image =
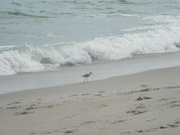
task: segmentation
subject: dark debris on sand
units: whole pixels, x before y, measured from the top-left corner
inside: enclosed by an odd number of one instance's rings
[[[139,101],[144,100],[153,99],[150,97],[138,97],[136,100]]]

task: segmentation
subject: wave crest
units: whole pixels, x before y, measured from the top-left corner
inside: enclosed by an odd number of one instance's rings
[[[94,62],[113,60],[116,60],[124,58],[130,57],[141,54],[160,53],[179,50],[180,39],[178,35],[180,35],[180,27],[172,27],[163,30],[161,29],[154,31],[149,31],[141,33],[130,34],[126,34],[120,37],[95,38],[94,40],[88,41],[82,43],[72,42],[61,43],[49,45],[33,46],[34,45],[12,46],[7,46],[0,48],[0,75],[2,76],[6,75],[10,75],[23,72],[35,72],[44,70],[48,70],[60,68],[63,66],[71,66],[83,64],[88,64]]]

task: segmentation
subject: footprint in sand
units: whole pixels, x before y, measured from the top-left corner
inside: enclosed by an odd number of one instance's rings
[[[24,115],[34,113],[32,112],[25,111],[21,112],[17,112],[16,115]]]
[[[119,121],[112,122],[112,124],[116,124],[121,123],[126,121],[124,120],[117,120]]]
[[[153,99],[150,97],[139,97],[135,100],[140,101],[144,100]]]
[[[148,111],[144,109],[146,109],[146,107],[142,105],[138,106],[133,110],[130,110],[125,113],[131,113],[135,115],[136,115],[147,112]]]

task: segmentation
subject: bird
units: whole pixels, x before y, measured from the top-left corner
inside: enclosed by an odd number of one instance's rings
[[[88,83],[88,77],[90,77],[90,75],[94,73],[90,72],[88,75],[88,73],[83,75],[82,77],[84,77],[84,84],[86,80]]]

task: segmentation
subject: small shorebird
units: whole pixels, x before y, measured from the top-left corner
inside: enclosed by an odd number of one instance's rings
[[[84,77],[84,84],[86,80],[88,83],[88,77],[90,77],[90,75],[94,73],[90,72],[89,74],[86,74],[81,77]]]

